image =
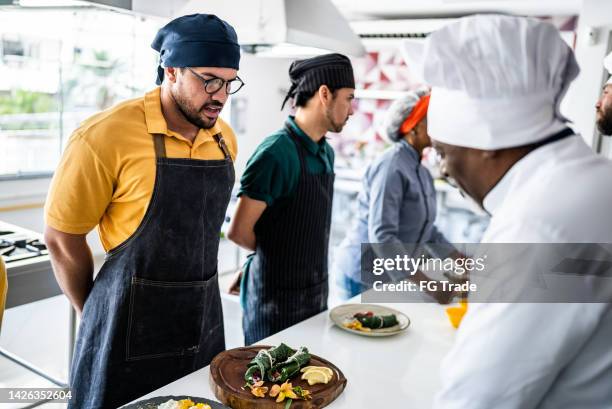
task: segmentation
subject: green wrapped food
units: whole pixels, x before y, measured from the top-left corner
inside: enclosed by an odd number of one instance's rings
[[[276,367],[268,371],[268,379],[273,382],[284,382],[299,372],[301,368],[309,363],[311,356],[307,348],[305,347],[300,347],[295,353],[288,357],[286,361],[278,364]]]
[[[248,368],[245,374],[244,378],[248,383],[253,384],[260,380],[265,380],[264,377],[268,372],[271,369],[279,362],[285,362],[289,357],[293,355],[296,351],[292,349],[283,343],[275,347],[266,350],[261,349],[248,365]]]
[[[251,385],[261,380],[275,382],[283,382],[299,372],[300,368],[306,365],[310,360],[310,355],[307,348],[301,346],[298,350],[294,350],[286,345],[281,343],[279,346],[271,348],[268,350],[260,350],[247,366],[247,370],[243,378]]]
[[[377,329],[386,328],[394,326],[398,324],[397,318],[395,314],[387,315],[384,316],[380,315],[375,315],[370,312],[365,313],[358,313],[354,315],[354,318],[358,320],[362,325],[364,327],[372,329]]]

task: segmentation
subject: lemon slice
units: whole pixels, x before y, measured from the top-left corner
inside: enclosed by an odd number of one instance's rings
[[[307,380],[308,384],[311,385],[322,383],[327,384],[331,378],[327,373],[317,369],[311,369],[302,375],[301,379]]]
[[[303,373],[310,371],[311,370],[318,370],[324,372],[328,377],[330,380],[333,376],[333,372],[331,368],[320,366],[306,366],[299,371]]]

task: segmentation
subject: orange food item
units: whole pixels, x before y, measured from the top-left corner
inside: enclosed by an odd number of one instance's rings
[[[457,307],[450,307],[446,308],[446,313],[452,326],[455,328],[458,328],[463,318],[467,312],[468,308],[468,304],[466,300],[462,300]]]

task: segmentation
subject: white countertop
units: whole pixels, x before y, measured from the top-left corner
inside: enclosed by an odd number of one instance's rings
[[[305,346],[313,353],[329,360],[342,370],[348,381],[345,391],[327,408],[418,408],[423,409],[431,407],[434,396],[439,386],[439,366],[442,359],[451,346],[456,331],[447,320],[443,306],[429,303],[383,304],[407,314],[412,323],[404,333],[390,337],[378,338],[355,335],[334,326],[326,311],[261,341],[265,345],[276,345],[283,342],[292,347]],[[157,396],[178,395],[187,395],[217,400],[209,386],[209,367],[207,366],[145,396],[141,399]],[[358,303],[360,299],[358,295],[348,302]]]

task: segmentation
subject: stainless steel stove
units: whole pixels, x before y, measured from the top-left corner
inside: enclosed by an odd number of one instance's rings
[[[0,230],[0,255],[2,255],[6,263],[11,263],[14,261],[28,259],[48,254],[45,244],[36,238],[32,238],[10,230]]]
[[[53,274],[49,255],[41,234],[0,221],[0,253],[6,264],[9,287],[6,309],[58,295],[62,293]]]

